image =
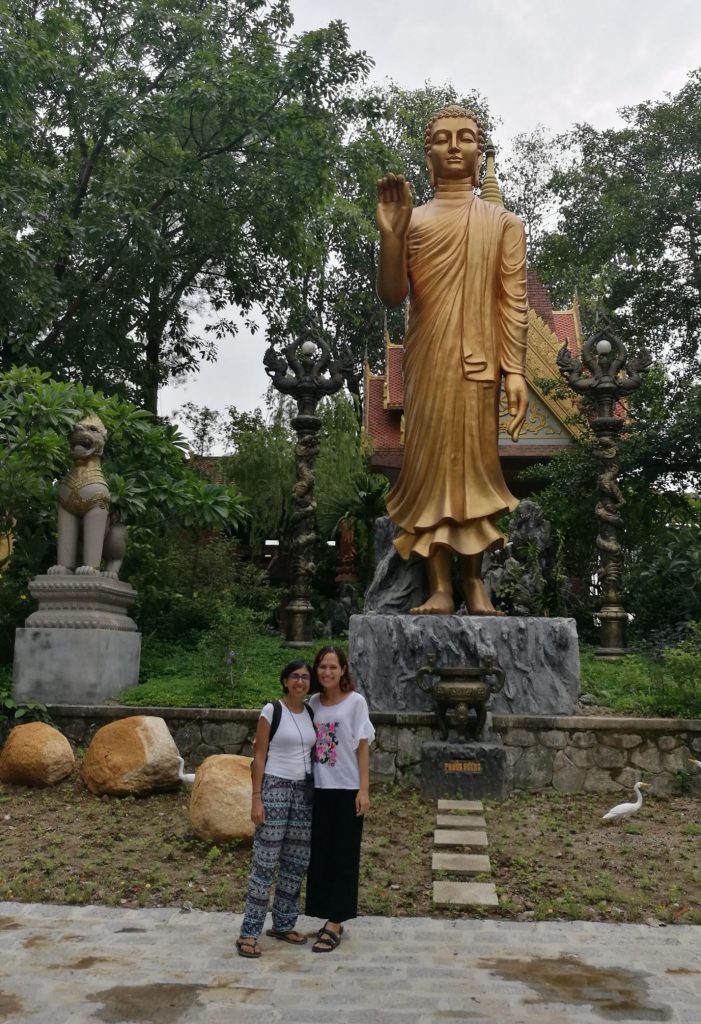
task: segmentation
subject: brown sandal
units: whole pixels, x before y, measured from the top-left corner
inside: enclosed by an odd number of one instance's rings
[[[295,945],[307,944],[307,937],[293,929],[289,931],[285,932],[278,931],[274,929],[270,929],[265,932],[267,936]]]
[[[256,939],[252,937],[243,937],[236,940],[236,947],[240,956],[246,958],[259,958],[261,955],[261,950]]]

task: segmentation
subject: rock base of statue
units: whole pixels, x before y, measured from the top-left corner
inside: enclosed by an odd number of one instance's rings
[[[428,799],[456,798],[461,799],[504,799],[508,792],[506,749],[498,742],[478,741],[472,742],[428,741],[422,745],[421,776],[422,795]],[[456,828],[460,827],[459,816],[456,820]]]
[[[28,588],[40,607],[26,619],[25,627],[16,631],[13,677],[13,695],[17,701],[36,701],[53,704],[97,704],[138,682],[141,640],[136,624],[127,613],[138,596],[129,583],[101,575],[41,575],[31,581]]]
[[[574,619],[557,618],[438,615],[393,615],[365,614],[351,617],[349,627],[349,658],[356,684],[372,711],[433,711],[434,703],[431,693],[421,690],[416,682],[418,670],[426,665],[429,655],[435,655],[434,667],[438,669],[464,665],[476,666],[491,657],[505,674],[504,689],[492,695],[488,703],[492,713],[512,714],[569,715],[575,713],[579,691],[579,649]]]

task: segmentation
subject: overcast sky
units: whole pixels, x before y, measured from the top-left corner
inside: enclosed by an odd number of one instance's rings
[[[405,88],[417,88],[429,79],[437,85],[451,80],[459,91],[480,90],[488,100],[493,117],[502,121],[493,138],[497,145],[539,124],[559,133],[577,122],[588,122],[601,129],[618,125],[617,109],[680,90],[688,72],[701,64],[701,2],[697,0],[484,0],[480,3],[451,0],[292,0],[296,30],[305,31],[340,18],[348,25],[351,47],[364,50],[375,60],[374,80],[392,78]],[[253,339],[244,330],[234,339],[221,345],[217,364],[207,364],[183,386],[163,388],[160,398],[160,412],[167,415],[186,401],[221,409],[230,404],[247,411],[261,404],[267,381],[261,363],[266,341],[262,330]]]

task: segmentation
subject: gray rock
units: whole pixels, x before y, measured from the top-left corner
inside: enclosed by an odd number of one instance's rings
[[[599,745],[596,749],[596,764],[602,768],[622,768],[626,762],[626,756],[623,750],[609,746]]]
[[[393,781],[396,776],[395,754],[379,750],[374,750],[371,755],[370,769],[372,775],[375,780],[386,780]]]
[[[216,748],[215,752],[234,753],[238,754],[241,747],[248,738],[249,732],[249,723],[225,722],[203,722],[201,729],[202,742]]]
[[[525,714],[572,715],[576,709],[579,683],[579,654],[575,622],[571,619],[523,618],[420,615],[373,614],[353,616],[350,621],[349,650],[354,677],[372,711],[424,711],[433,709],[432,697],[417,687],[416,674],[431,652],[438,652],[437,666],[476,665],[487,656],[492,656],[505,673],[504,689],[491,697],[490,708],[494,714]]]
[[[634,750],[630,757],[630,761],[631,765],[653,773],[659,773],[662,768],[660,753],[655,744],[647,741],[642,748]]]
[[[531,747],[523,750],[522,755],[515,760],[513,768],[513,784],[516,789],[530,790],[547,788],[551,785],[553,777],[553,770],[556,752],[552,750],[539,747]]]
[[[388,517],[382,517],[376,520],[374,538],[376,567],[373,579],[366,592],[364,602],[364,614],[378,614],[387,615],[408,613],[410,608],[420,605],[428,596],[428,588],[424,566],[420,560],[406,561],[399,556],[392,542],[399,531]]]
[[[567,794],[581,792],[586,775],[586,770],[575,766],[568,758],[564,751],[559,750],[554,757],[552,785],[556,791]]]
[[[539,738],[540,742],[543,746],[555,749],[563,749],[566,745],[568,735],[561,730],[544,730],[539,733]]]

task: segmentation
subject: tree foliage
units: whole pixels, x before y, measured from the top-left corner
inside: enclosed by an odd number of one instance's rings
[[[633,613],[632,633],[642,639],[652,631],[672,631],[678,624],[692,620],[701,597],[699,530],[701,523],[701,506],[693,496],[701,483],[701,435],[689,426],[698,422],[701,415],[701,386],[689,380],[682,390],[657,366],[648,374],[639,390],[630,397],[628,422],[619,446],[619,481],[626,504],[622,507],[626,609]],[[595,506],[598,468],[586,437],[581,446],[554,458],[548,465],[526,475],[548,480],[536,498],[560,536],[565,574],[585,582],[585,595],[571,594],[571,613],[590,617],[594,606],[586,598],[586,584],[596,573],[597,563]]]
[[[391,82],[381,89],[367,89],[359,95],[355,116],[349,121],[343,147],[336,158],[335,190],[310,226],[309,235],[317,240],[308,250],[309,261],[280,285],[286,296],[279,315],[271,317],[271,337],[282,340],[303,315],[306,305],[313,309],[328,332],[351,347],[359,369],[366,354],[375,369],[382,361],[384,353],[384,325],[386,316],[391,336],[395,341],[404,338],[404,310],[386,311],[376,295],[376,275],[380,241],[375,222],[377,179],[389,172],[404,174],[411,184],[415,204],[425,203],[431,195],[424,155],[424,129],[436,112],[447,103],[460,103],[476,111],[489,130],[491,122],[486,100],[475,91],[462,96],[450,83],[440,86],[429,83],[416,90],[405,90]]]
[[[0,534],[12,534],[15,546],[9,559],[0,569],[0,662],[11,651],[13,632],[28,612],[27,580],[47,568],[54,542],[56,517],[55,483],[70,465],[68,439],[71,425],[90,411],[99,415],[109,430],[102,466],[112,499],[112,508],[131,529],[125,574],[129,577],[129,561],[138,547],[152,546],[151,575],[144,573],[145,586],[158,587],[157,579],[160,569],[159,539],[176,525],[188,529],[195,535],[203,531],[234,531],[249,515],[242,494],[232,485],[215,484],[201,478],[191,467],[185,441],[174,426],[157,422],[152,416],[115,396],[108,398],[82,385],[53,381],[47,373],[31,367],[18,367],[0,375]]]
[[[551,179],[558,166],[556,145],[549,132],[543,125],[537,125],[531,132],[517,134],[510,142],[509,154],[501,162],[497,152],[497,174],[506,206],[522,219],[525,226],[529,261],[534,264],[540,255],[544,237],[557,213],[557,203],[551,187]]]
[[[213,340],[236,330],[228,306],[248,313],[254,303],[273,304],[273,283],[306,260],[308,220],[330,194],[332,169],[350,104],[347,90],[368,71],[368,57],[350,50],[342,23],[294,37],[289,0],[19,0],[0,11],[0,365],[30,361],[59,376],[128,396],[155,413],[158,384],[213,355]],[[196,309],[209,316],[203,333],[192,318]]]
[[[598,305],[617,315],[624,338],[651,346],[656,354],[671,353],[689,370],[698,365],[701,319],[701,68],[691,73],[682,90],[657,102],[648,101],[623,109],[624,128],[599,131],[586,124],[579,125],[562,140],[565,166],[554,174],[551,185],[560,207],[559,227],[546,235],[538,262],[540,277],[551,289],[555,301],[568,303],[577,292],[588,323]]]

